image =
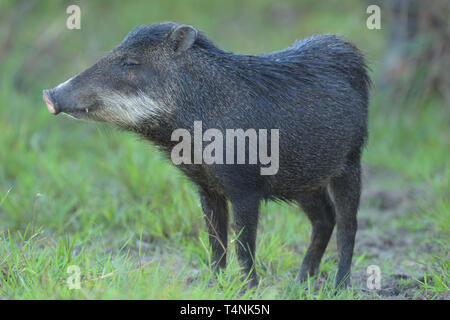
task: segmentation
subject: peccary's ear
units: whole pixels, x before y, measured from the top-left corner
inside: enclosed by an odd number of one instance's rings
[[[187,25],[179,25],[172,30],[168,36],[168,39],[172,46],[176,54],[180,54],[187,50],[192,46],[195,41],[197,37],[197,31],[194,27]]]

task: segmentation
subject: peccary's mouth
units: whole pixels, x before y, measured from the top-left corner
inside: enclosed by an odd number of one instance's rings
[[[74,119],[83,119],[87,118],[85,114],[87,112],[80,110],[71,110],[69,111],[62,111],[61,113],[64,115],[66,115]]]
[[[59,103],[57,99],[56,100],[54,95],[53,90],[43,90],[43,99],[46,104],[48,110],[51,114],[56,115],[62,113],[70,116],[77,119],[84,119],[89,117],[93,115],[98,106],[98,103],[93,103],[89,105],[82,105],[76,108],[70,107],[65,107]]]
[[[96,106],[97,105],[91,105],[89,106],[83,106],[79,108],[73,109],[62,109],[61,112],[62,113],[73,115],[82,115],[86,116],[93,113],[94,110],[95,112]]]

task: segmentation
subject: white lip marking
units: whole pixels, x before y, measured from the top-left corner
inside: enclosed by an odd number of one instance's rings
[[[168,112],[169,108],[164,104],[151,98],[141,91],[136,95],[126,96],[116,92],[110,92],[107,94],[102,94],[101,98],[106,106],[105,110],[98,111],[97,114],[105,121],[114,123],[120,125],[138,125],[141,120],[148,120],[155,116],[164,112]]]

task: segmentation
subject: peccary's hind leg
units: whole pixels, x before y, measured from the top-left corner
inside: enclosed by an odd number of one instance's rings
[[[227,234],[228,226],[228,209],[225,197],[214,193],[209,193],[201,189],[199,191],[204,217],[208,230],[209,238],[209,242],[212,249],[212,266],[214,271],[217,271],[226,267]]]
[[[240,199],[231,199],[234,220],[233,225],[233,229],[238,237],[236,245],[236,250],[238,259],[245,274],[250,281],[248,286],[253,287],[258,284],[258,279],[254,264],[255,252],[255,248],[260,198],[255,196],[242,194]]]
[[[310,193],[302,194],[298,201],[299,204],[310,220],[312,227],[311,241],[304,258],[299,272],[297,276],[297,281],[304,282],[308,276],[314,276],[318,273],[320,262],[331,236],[335,223],[335,216],[334,207],[327,190],[324,187],[323,189]]]
[[[360,156],[359,152],[349,156],[345,169],[341,175],[332,179],[330,184],[336,211],[337,237],[337,245],[339,262],[338,263],[338,270],[335,282],[335,287],[346,288],[350,283],[350,272],[356,234],[357,228],[357,213],[359,204],[361,189],[361,177]]]

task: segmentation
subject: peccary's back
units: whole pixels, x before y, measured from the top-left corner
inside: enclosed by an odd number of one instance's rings
[[[325,184],[332,177],[337,175],[341,172],[350,153],[359,153],[365,142],[367,135],[367,112],[369,79],[363,56],[354,45],[335,36],[324,35],[312,37],[296,43],[282,51],[254,56],[249,56],[229,54],[207,45],[208,55],[198,58],[209,62],[208,68],[201,68],[194,79],[185,79],[190,85],[190,90],[194,93],[190,105],[195,107],[184,111],[203,121],[203,129],[216,128],[224,131],[231,128],[251,129],[279,129],[279,172],[272,176],[260,176],[258,166],[211,166],[215,176],[220,180],[226,180],[223,185],[247,183],[249,187],[257,186],[269,197],[289,199],[302,190]],[[189,126],[189,120],[181,125]]]

